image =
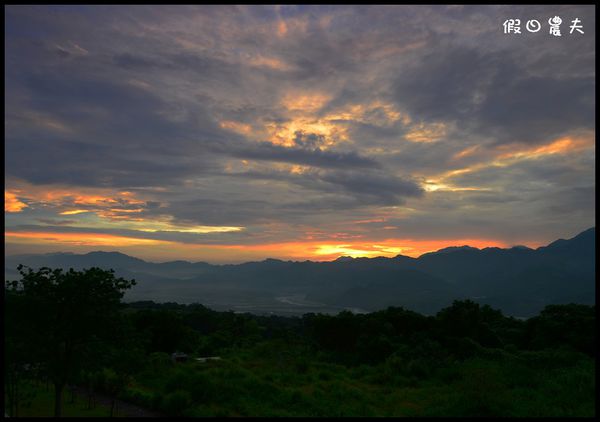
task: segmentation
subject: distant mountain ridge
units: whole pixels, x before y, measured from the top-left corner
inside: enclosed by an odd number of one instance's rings
[[[174,301],[184,303],[198,302],[223,308],[257,310],[279,307],[282,297],[294,297],[294,303],[320,304],[331,309],[353,308],[371,311],[394,305],[426,313],[432,313],[460,298],[469,298],[501,309],[508,314],[526,316],[535,314],[547,304],[572,302],[590,304],[595,301],[595,228],[591,228],[570,239],[560,239],[536,249],[522,247],[477,249],[466,245],[445,248],[413,258],[401,255],[394,257],[361,258],[341,257],[331,262],[285,261],[270,258],[259,262],[218,265],[201,262],[175,261],[153,263],[117,252],[92,252],[85,254],[60,253],[10,256],[5,257],[5,279],[17,278],[16,266],[21,263],[36,268],[43,266],[80,269],[95,266],[115,269],[117,275],[138,280],[138,285],[125,295],[128,300]]]
[[[431,252],[424,254],[419,257],[420,258],[425,255],[432,254],[449,253],[458,251],[469,250],[480,250],[480,249],[466,245],[462,245],[464,246],[453,246],[444,248],[434,252]]]

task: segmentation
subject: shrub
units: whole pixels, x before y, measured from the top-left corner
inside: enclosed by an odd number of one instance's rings
[[[190,383],[189,377],[190,379],[189,373],[181,371],[182,370],[178,370],[169,376],[164,386],[165,392],[168,392],[178,390],[186,390]]]
[[[190,405],[191,405],[192,401],[191,395],[186,391],[178,390],[171,393],[167,394],[164,398],[162,402],[162,410],[170,415],[179,416],[183,415]]]
[[[406,372],[409,376],[418,377],[416,378],[426,377],[430,374],[433,368],[431,364],[428,360],[422,359],[411,359],[406,365]]]
[[[331,375],[329,372],[321,371],[320,371],[318,375],[319,380],[323,381],[327,381],[331,380]]]
[[[457,385],[460,396],[455,409],[455,415],[466,416],[510,416],[512,404],[510,398],[508,389],[500,373],[496,367],[485,361],[475,360],[466,365],[464,369],[464,377]]]
[[[305,358],[299,358],[295,363],[295,368],[298,373],[304,374],[308,372],[310,368],[310,362]]]
[[[154,408],[153,398],[154,400],[154,395],[150,392],[142,390],[135,388],[128,388],[123,391],[121,395],[122,399],[126,400],[144,407],[150,408]]]

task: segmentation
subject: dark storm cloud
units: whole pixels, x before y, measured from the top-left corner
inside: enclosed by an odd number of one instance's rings
[[[213,151],[225,153],[236,157],[257,160],[261,160],[290,163],[319,167],[332,168],[339,168],[368,167],[375,168],[379,166],[377,162],[370,158],[364,157],[354,152],[347,153],[324,150],[317,148],[312,149],[303,147],[299,148],[284,147],[265,142],[255,144],[249,144],[240,146],[226,145],[228,146],[215,145]]]
[[[268,143],[247,142],[244,138],[222,130],[202,105],[184,105],[182,118],[174,119],[168,117],[168,112],[182,105],[163,99],[154,92],[96,73],[89,74],[85,68],[74,74],[67,74],[56,69],[43,74],[35,70],[21,77],[24,89],[32,99],[29,104],[32,109],[42,111],[73,128],[72,133],[30,133],[28,128],[18,127],[7,138],[7,152],[9,156],[21,157],[21,162],[13,161],[8,164],[9,174],[37,183],[72,183],[101,186],[155,186],[162,183],[174,183],[191,175],[198,176],[218,169],[214,154],[250,159],[292,163],[322,167],[378,167],[378,162],[353,152],[324,151],[304,142],[297,148],[286,148]],[[16,137],[21,130],[26,130],[28,137]],[[12,113],[9,117],[17,118],[19,113]]]
[[[353,200],[343,200],[344,207],[380,206],[404,204],[406,198],[413,197],[420,197],[425,193],[416,181],[406,178],[396,176],[377,170],[335,170],[313,170],[298,174],[291,174],[287,172],[273,171],[252,171],[237,173],[232,175],[240,178],[277,181],[300,186],[306,189],[312,190],[316,193],[326,193],[330,195],[334,195],[339,199],[341,194]],[[315,205],[311,202],[308,206],[304,207],[307,212]],[[331,196],[324,200],[335,200]]]
[[[7,154],[18,159],[6,162],[7,173],[35,184],[63,183],[81,186],[90,186],[124,188],[130,187],[172,185],[190,175],[208,171],[217,167],[208,160],[187,160],[183,157],[172,158],[168,156],[146,154],[138,156],[136,149],[107,145],[90,145],[77,142],[47,139],[42,137],[45,143],[40,144],[40,138],[32,139],[11,139],[6,146]]]
[[[419,197],[423,195],[424,191],[418,184],[413,181],[387,175],[351,172],[331,172],[323,176],[322,180],[340,187],[344,190],[360,197],[375,198],[378,205],[396,205],[404,203],[404,198],[409,197]]]
[[[525,67],[520,66],[510,52],[487,52],[464,46],[443,45],[423,56],[410,70],[404,71],[395,84],[397,103],[407,106],[412,113],[426,120],[454,121],[476,132],[494,137],[496,143],[516,142],[538,143],[564,134],[574,128],[594,129],[594,98],[595,78],[591,76],[581,77],[531,76]]]
[[[58,73],[41,75],[37,73],[27,78],[24,85],[33,98],[29,105],[35,110],[45,110],[69,124],[73,124],[75,129],[81,128],[83,133],[75,136],[82,142],[97,142],[119,148],[138,148],[141,154],[146,150],[168,154],[169,152],[180,153],[182,149],[190,146],[190,130],[197,128],[212,136],[217,136],[218,129],[200,106],[188,110],[182,122],[169,119],[167,113],[177,105],[164,100],[154,93],[119,81],[100,76],[89,77],[82,68],[80,74],[70,74]],[[200,127],[196,127],[192,121],[200,121]]]
[[[238,64],[229,62],[217,57],[212,57],[201,54],[194,55],[185,53],[175,54],[162,54],[157,57],[128,53],[124,53],[113,56],[113,60],[115,65],[127,71],[141,72],[156,71],[169,71],[179,73],[183,75],[187,73],[192,74],[202,80],[222,80],[233,85],[237,85],[242,78],[241,72],[251,70],[249,69],[244,69]]]
[[[555,156],[540,160],[517,162],[503,166],[492,165],[480,169],[449,177],[449,180],[461,186],[485,186],[504,189],[508,191],[516,192],[526,190],[534,191],[538,194],[549,194],[544,188],[555,187],[576,186],[582,183],[585,184],[592,183],[594,179],[594,173],[589,171],[590,157],[581,156],[574,158],[567,158],[559,156]]]
[[[296,131],[295,136],[293,140],[294,144],[298,147],[304,148],[315,149],[319,147],[325,143],[325,136],[323,135],[312,133],[305,133],[301,131]]]
[[[268,221],[277,214],[272,204],[267,201],[236,198],[232,200],[208,198],[190,199],[183,199],[172,201],[170,211],[176,221],[194,222],[198,224],[215,225],[219,225],[224,223],[234,225],[242,225],[255,224]],[[146,215],[151,217],[154,213],[147,213]]]
[[[147,71],[154,68],[161,69],[161,68],[165,69],[174,68],[174,66],[169,63],[165,61],[150,57],[146,57],[134,54],[128,53],[124,53],[113,56],[113,60],[116,65],[122,67],[126,69],[141,70]]]
[[[74,66],[69,68],[78,72],[69,74],[61,68],[48,70],[44,73],[34,69],[25,71],[19,79],[21,89],[29,99],[26,113],[43,114],[47,120],[59,122],[64,129],[59,131],[43,126],[37,128],[16,123],[14,129],[6,134],[6,155],[16,159],[7,161],[7,174],[40,184],[58,182],[94,186],[137,186],[173,183],[191,173],[214,168],[207,156],[196,153],[203,142],[214,142],[224,135],[200,106],[186,109],[183,121],[174,121],[168,114],[176,105],[162,99],[154,93],[111,78],[109,74]],[[12,109],[7,116],[8,125],[25,114],[23,109]]]

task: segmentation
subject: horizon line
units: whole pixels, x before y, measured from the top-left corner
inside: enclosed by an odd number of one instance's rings
[[[352,256],[340,254],[336,259],[323,260],[307,259],[302,260],[286,259],[267,257],[261,260],[253,260],[240,262],[220,263],[213,263],[205,261],[190,261],[183,259],[179,259],[163,261],[158,261],[141,258],[121,252],[117,250],[96,250],[84,253],[79,253],[67,251],[40,253],[28,253],[5,255],[5,258],[27,255],[39,255],[37,256],[51,255],[70,254],[80,256],[88,255],[94,253],[117,253],[129,257],[141,260],[149,263],[162,264],[180,261],[195,264],[201,263],[215,266],[236,265],[241,265],[251,263],[258,263],[271,260],[292,263],[302,263],[306,262],[321,263],[335,262],[341,258],[352,259],[394,259],[400,257],[412,259],[419,259],[423,256],[454,248],[461,249],[469,248],[479,251],[490,249],[508,250],[516,248],[524,248],[534,251],[544,248],[557,241],[564,240],[570,240],[589,230],[595,229],[595,225],[567,239],[559,238],[547,244],[533,248],[529,246],[521,244],[516,244],[509,247],[505,247],[491,246],[480,248],[467,245],[455,245],[446,247],[433,251],[425,252],[416,257],[400,254],[390,257],[382,255],[378,256]]]

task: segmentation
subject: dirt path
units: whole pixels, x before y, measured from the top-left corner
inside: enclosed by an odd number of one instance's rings
[[[135,417],[164,417],[165,415],[153,410],[147,409],[134,404],[122,401],[123,400],[116,399],[116,404],[115,409],[118,416]],[[96,403],[106,406],[110,408],[112,401],[112,397],[103,393],[95,392],[94,395]],[[86,389],[78,386],[74,388],[78,400],[83,400],[87,402],[88,398],[88,394]],[[70,392],[67,390],[65,397],[66,401],[70,399]]]

